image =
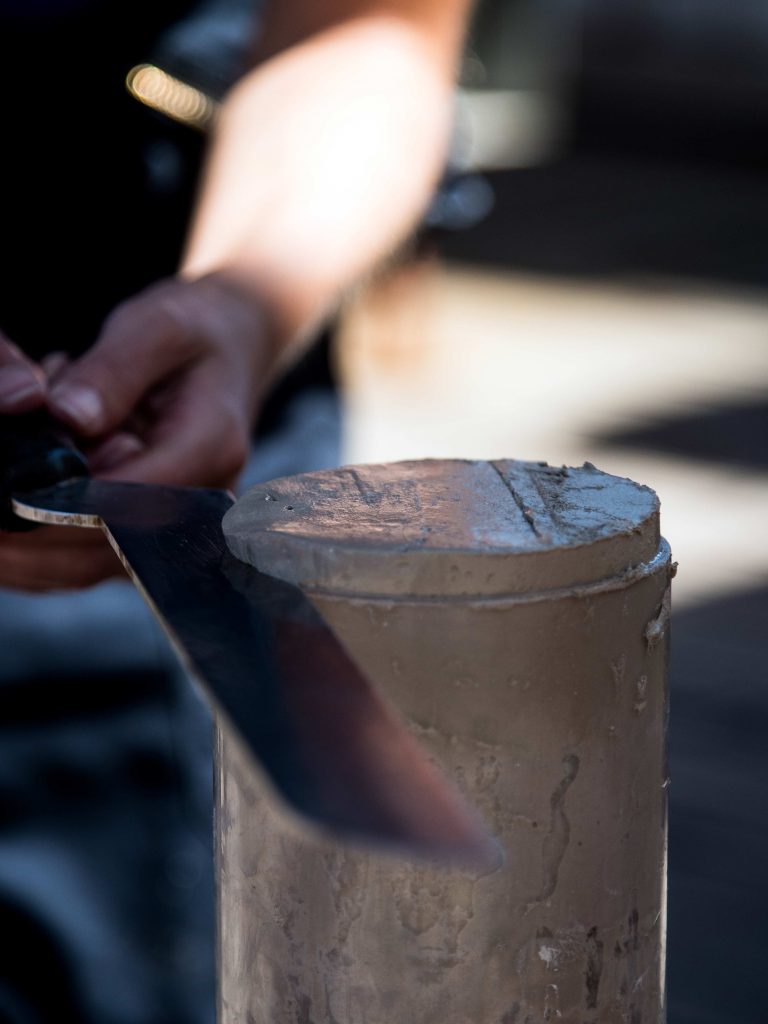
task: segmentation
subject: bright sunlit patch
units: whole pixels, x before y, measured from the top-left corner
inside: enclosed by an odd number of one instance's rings
[[[154,109],[175,120],[205,132],[212,124],[218,111],[216,102],[199,90],[179,80],[156,66],[149,64],[141,64],[131,69],[126,78],[126,85],[131,95],[145,105]]]

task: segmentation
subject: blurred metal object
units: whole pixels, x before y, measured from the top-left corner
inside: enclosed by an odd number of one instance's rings
[[[131,68],[126,77],[126,87],[133,97],[143,104],[178,122],[191,126],[202,132],[208,131],[216,120],[219,104],[205,93],[152,64],[141,64]]]
[[[220,1024],[360,1023],[485,1024],[550,1021],[660,1024],[664,1019],[666,820],[666,661],[671,565],[668,545],[659,537],[658,499],[649,489],[585,466],[576,470],[506,460],[495,462],[429,461],[353,467],[273,481],[246,494],[224,521],[231,550],[259,568],[302,584],[367,676],[404,714],[416,739],[480,809],[507,857],[496,869],[462,871],[391,860],[288,833],[257,791],[237,740],[220,726],[217,743],[217,832]]]

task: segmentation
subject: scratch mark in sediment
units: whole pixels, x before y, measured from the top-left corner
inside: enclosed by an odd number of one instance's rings
[[[603,951],[604,943],[597,938],[597,927],[595,926],[588,931],[586,944],[587,958],[585,977],[587,996],[586,1005],[587,1009],[597,1008],[599,987],[603,966]]]
[[[539,530],[536,523],[532,512],[524,503],[523,499],[514,488],[511,482],[503,473],[499,467],[494,461],[489,463],[509,492],[520,511],[524,520],[537,538],[542,538],[542,534]]]
[[[347,472],[354,482],[357,489],[366,504],[370,506],[379,504],[381,499],[379,495],[366,486],[357,470],[353,468],[347,468]]]
[[[551,896],[557,885],[559,870],[570,841],[570,823],[565,811],[565,798],[568,790],[576,778],[579,770],[580,762],[576,754],[566,755],[562,762],[565,767],[565,774],[553,792],[550,801],[551,812],[549,828],[542,845],[543,877],[543,884],[540,892],[527,903],[524,913],[528,912]]]
[[[540,470],[528,469],[527,474],[530,481],[538,494],[543,506],[546,510],[553,528],[562,526],[561,517],[557,515],[556,499],[553,501],[553,494],[543,488],[543,481],[546,475],[548,482],[554,479],[557,484],[562,484],[564,478],[560,472],[542,474]],[[551,531],[539,531],[539,536],[547,540],[551,539]]]
[[[621,692],[624,683],[626,668],[626,653],[622,653],[618,659],[611,662],[611,669],[616,693]]]

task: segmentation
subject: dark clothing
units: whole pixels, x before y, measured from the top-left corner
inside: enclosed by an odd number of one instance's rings
[[[213,1018],[213,935],[209,716],[170,657],[161,634],[127,584],[111,583],[82,594],[35,597],[0,590],[0,922],[5,948],[0,966],[0,1020],[5,1024],[46,1024],[53,1021],[106,1024],[210,1024]],[[179,2],[120,2],[8,3],[0,4],[0,93],[3,97],[2,230],[5,258],[0,307],[0,327],[33,358],[58,348],[76,354],[91,345],[107,312],[118,302],[176,268],[203,148],[203,138],[154,114],[131,98],[123,82],[130,67],[151,57],[160,36],[192,5]],[[156,164],[165,159],[166,174],[158,174]]]
[[[0,589],[0,925],[4,950],[0,963],[0,1024],[214,1024],[214,965],[211,729],[209,712],[179,668],[162,633],[133,587],[116,580],[76,594],[27,595]],[[258,445],[242,479],[243,488],[262,480],[337,464],[340,442],[339,407],[332,392],[314,388],[290,399],[272,433]]]
[[[0,1024],[212,1024],[214,963],[210,718],[208,711],[178,668],[162,634],[131,586],[114,581],[81,593],[33,596],[0,589],[0,935]],[[0,327],[33,358],[59,348],[75,354],[92,345],[103,319],[115,304],[177,268],[205,139],[141,105],[125,89],[126,72],[149,60],[215,94],[224,91],[249,43],[242,16],[253,18],[254,4],[244,0],[210,0],[206,3],[108,0],[0,0],[0,93],[3,97],[2,222],[4,265]],[[303,395],[285,386],[267,410],[270,431],[248,471],[252,480],[331,465],[338,459],[338,410],[328,387],[327,363],[321,348],[295,376]]]
[[[105,316],[117,302],[176,269],[204,142],[193,130],[176,125],[139,104],[127,91],[124,80],[130,68],[150,58],[159,37],[189,4],[143,0],[81,5],[65,15],[0,18],[0,93],[4,98],[3,133],[3,210],[4,282],[0,304],[0,327],[27,352],[36,357],[55,348],[77,353],[91,345]]]
[[[218,100],[243,70],[257,34],[259,0],[135,0],[37,0],[33,3],[0,0],[0,95],[7,97],[4,109],[2,237],[6,255],[0,305],[0,328],[34,359],[56,349],[78,354],[91,346],[104,319],[117,303],[176,271],[196,190],[206,140],[201,134],[142,105],[126,89],[125,78],[130,69],[149,60]],[[273,430],[292,396],[309,388],[334,389],[325,337],[270,398],[259,430]]]
[[[49,665],[42,675],[23,675],[0,686],[0,916],[4,938],[0,977],[0,1020],[5,1024],[213,1024],[213,888],[211,847],[210,722],[206,711],[166,654],[161,636],[126,584],[111,583],[94,590],[88,598],[38,598],[38,612],[51,618],[35,631],[34,643],[47,643],[51,655],[57,616],[70,619],[79,605],[83,618],[73,626],[81,642],[88,627],[127,631],[137,652],[132,664],[111,650],[106,636],[100,639],[103,666],[77,664]],[[0,593],[0,606],[8,623],[8,595]]]

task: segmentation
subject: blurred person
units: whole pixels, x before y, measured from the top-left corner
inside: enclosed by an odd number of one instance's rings
[[[172,129],[129,97],[122,82],[128,69],[168,43],[209,40],[226,3],[102,3],[97,0],[0,0],[0,73],[6,105],[3,206],[5,270],[0,302],[0,415],[46,408],[72,430],[97,476],[148,483],[230,487],[244,468],[261,405],[273,383],[310,343],[348,288],[394,248],[419,219],[441,171],[450,123],[453,85],[469,0],[284,0],[261,12],[242,0],[230,4],[239,26],[261,24],[256,44],[239,28],[234,51],[252,54],[238,74],[213,69],[224,94],[199,189],[195,175],[201,147],[191,132]],[[209,723],[132,588],[110,580],[121,568],[100,533],[58,527],[0,536],[0,907],[7,947],[0,970],[0,1019],[17,1024],[55,1019],[114,1024],[211,1021],[213,1016]],[[298,422],[269,466],[291,471],[330,457],[300,447],[318,437]],[[194,36],[194,18],[207,18],[208,29]]]

